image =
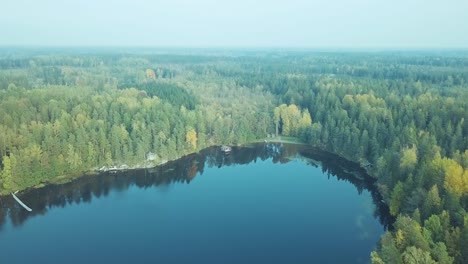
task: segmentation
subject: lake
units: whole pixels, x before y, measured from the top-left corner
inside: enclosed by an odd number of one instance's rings
[[[358,165],[332,154],[302,145],[268,143],[234,148],[229,156],[214,147],[149,170],[139,170],[82,177],[71,182],[18,193],[18,197],[34,211],[28,212],[15,202],[11,196],[0,197],[0,263],[237,263],[369,263],[370,253],[392,220],[371,179]]]

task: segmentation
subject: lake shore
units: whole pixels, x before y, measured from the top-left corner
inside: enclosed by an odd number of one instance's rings
[[[187,153],[181,156],[171,159],[165,159],[157,163],[146,164],[144,165],[139,164],[131,166],[124,165],[125,163],[117,165],[113,167],[103,167],[100,169],[94,168],[70,174],[57,176],[47,181],[34,185],[12,190],[0,190],[0,197],[7,196],[12,192],[24,192],[30,190],[39,189],[51,185],[58,185],[65,184],[83,177],[91,177],[99,175],[99,174],[112,172],[114,173],[125,172],[144,169],[153,169],[165,165],[166,163],[176,161],[190,155],[198,153],[208,148],[222,146],[218,144],[212,144],[214,145],[209,145],[201,149]],[[279,136],[277,137],[267,137],[240,144],[233,144],[228,146],[235,146],[237,147],[248,146],[252,144],[271,143],[278,143],[302,145],[314,147],[323,150],[323,148],[311,145],[302,141],[298,138],[294,137]],[[360,163],[339,153],[332,152],[334,154],[349,161]],[[373,177],[371,173],[367,171],[370,176]]]
[[[217,144],[213,144],[197,150],[172,159],[166,159],[162,161],[155,164],[145,165],[138,164],[133,166],[122,168],[125,163],[119,165],[114,168],[107,168],[103,170],[96,168],[92,168],[83,171],[65,175],[61,175],[47,181],[31,186],[27,186],[23,188],[19,188],[14,190],[2,190],[0,193],[0,197],[9,195],[13,191],[23,192],[29,190],[42,188],[48,185],[53,184],[59,185],[67,183],[82,177],[90,177],[98,175],[102,173],[106,173],[110,171],[120,172],[136,170],[143,169],[149,169],[156,168],[165,164],[168,162],[175,161],[189,155],[195,154],[207,148],[221,146]],[[271,143],[276,143],[299,144],[308,145],[297,138],[291,137],[277,136],[279,137],[268,137],[251,141],[246,143],[234,145],[232,146],[248,146],[249,144],[264,143],[266,142]]]
[[[253,143],[284,143],[293,144],[310,145],[302,141],[298,138],[294,137],[278,136],[279,137],[268,137],[260,140],[254,141],[250,143],[247,143],[247,145]]]
[[[370,220],[379,231],[373,233],[375,238],[366,243],[368,248],[361,253],[366,256],[373,247],[373,243],[384,231],[386,217],[379,215],[378,220],[373,212],[381,209],[371,210],[362,204],[372,205],[379,201],[371,182],[353,176],[360,173],[360,169],[332,154],[306,145],[261,142],[244,146],[232,146],[231,154],[223,153],[219,147],[212,147],[151,170],[139,170],[122,173],[107,173],[92,177],[83,177],[65,184],[47,186],[43,188],[22,193],[19,197],[33,212],[26,212],[12,197],[5,198],[5,207],[11,209],[5,219],[12,219],[16,225],[5,224],[2,231],[11,234],[7,242],[15,241],[19,244],[35,237],[48,237],[47,233],[57,234],[72,238],[81,237],[75,242],[81,246],[83,239],[93,236],[97,238],[97,247],[103,246],[99,237],[107,237],[112,240],[115,236],[107,236],[111,232],[119,235],[123,226],[132,236],[137,233],[139,242],[145,245],[159,236],[161,244],[158,249],[172,248],[189,237],[197,241],[206,233],[215,235],[219,240],[206,240],[216,243],[222,242],[228,236],[243,244],[244,239],[239,240],[238,229],[232,228],[225,236],[224,229],[228,225],[251,228],[248,235],[258,232],[256,237],[263,240],[272,240],[265,233],[265,222],[273,233],[285,225],[297,227],[297,232],[279,232],[287,237],[282,241],[287,244],[294,242],[303,245],[304,239],[321,240],[321,237],[306,234],[302,231],[311,227],[312,219],[317,222],[316,227],[325,233],[324,220],[335,230],[337,222],[328,219],[337,219],[341,224],[346,218],[353,236],[362,241],[361,232],[354,232],[357,212],[365,213],[369,219],[360,228],[369,228]],[[191,230],[196,230],[199,234],[195,234],[180,226],[186,226],[188,219],[193,219],[198,225],[190,225]],[[167,243],[167,237],[174,234],[174,230],[179,230],[181,235],[176,237],[175,244]],[[39,232],[27,232],[21,231],[35,225]],[[335,239],[330,239],[330,248],[336,247]],[[311,219],[297,222],[297,217]],[[134,246],[134,239],[124,240]],[[264,252],[270,252],[272,247],[266,246]],[[228,249],[233,245],[228,242],[227,251],[237,254]],[[170,228],[174,228],[168,233],[160,233]],[[154,223],[158,223],[159,230],[155,230]],[[69,248],[70,252],[75,252],[75,246]],[[114,249],[115,245],[110,242],[109,248]],[[256,251],[258,247],[252,246],[251,251]],[[291,239],[301,235],[301,240]],[[51,239],[59,244],[61,239]],[[311,252],[305,246],[303,252]],[[276,243],[279,249],[285,246]],[[292,254],[297,254],[296,249],[292,249]],[[358,217],[362,224],[362,213]],[[71,228],[60,228],[67,224]],[[18,235],[26,232],[26,237]],[[142,236],[149,239],[141,241]],[[313,253],[310,258],[316,259]],[[353,200],[353,209],[349,210],[351,206]],[[334,215],[326,215],[323,211]],[[90,225],[94,232],[89,231]]]

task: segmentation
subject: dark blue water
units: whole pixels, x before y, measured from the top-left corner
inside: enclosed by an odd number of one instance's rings
[[[20,198],[33,208],[33,214],[29,215],[7,197],[2,197],[7,211],[0,233],[0,263],[283,263],[368,263],[370,254],[383,232],[382,217],[378,217],[379,208],[374,204],[375,194],[365,188],[367,183],[355,177],[358,173],[350,174],[351,168],[332,169],[326,158],[318,157],[316,161],[305,160],[300,154],[303,150],[287,145],[288,150],[275,150],[273,154],[259,146],[249,149],[234,149],[231,156],[224,156],[213,149],[193,157],[170,164],[155,171],[143,171],[114,175],[103,175],[84,179],[62,186],[53,186],[23,194]],[[343,171],[346,177],[333,175],[332,171]]]

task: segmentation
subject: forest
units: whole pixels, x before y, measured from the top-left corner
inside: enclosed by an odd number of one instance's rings
[[[130,167],[155,166],[211,146],[224,144],[237,145],[279,136],[292,137],[366,166],[395,221],[370,256],[372,263],[468,263],[468,120],[468,53],[464,51],[415,51],[339,52],[303,50],[207,50],[153,52],[136,50],[122,51],[45,49],[39,50],[1,48],[0,57],[0,194],[4,195],[16,190],[22,190],[72,175],[82,175],[103,167],[126,164]],[[148,153],[155,153],[154,158],[148,160]]]

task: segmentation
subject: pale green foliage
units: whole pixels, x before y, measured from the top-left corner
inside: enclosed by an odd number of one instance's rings
[[[0,177],[2,184],[1,188],[2,187],[6,190],[12,190],[13,187],[12,178],[11,162],[10,157],[6,156],[5,155],[2,159],[3,165],[3,169],[0,173]]]
[[[373,251],[371,253],[371,263],[374,264],[385,264],[385,263],[380,257],[377,252]]]
[[[436,264],[436,262],[431,258],[430,253],[421,249],[411,246],[412,247],[408,247],[402,255],[403,259],[404,264]]]
[[[309,111],[306,109],[302,112],[302,116],[300,120],[299,121],[299,126],[298,124],[299,129],[306,128],[310,127],[312,124],[312,120]]]
[[[454,258],[449,256],[446,245],[442,242],[437,242],[434,246],[432,250],[431,249],[431,254],[434,260],[439,264],[452,264],[454,260]]]
[[[398,247],[402,252],[406,248],[412,246],[428,251],[430,247],[429,243],[423,235],[421,226],[415,221],[409,217],[405,216],[399,216],[396,221],[394,225],[397,232],[396,238],[395,239]]]
[[[413,170],[415,165],[416,165],[418,160],[417,157],[417,150],[415,146],[412,147],[403,149],[402,152],[400,162],[400,168],[402,168],[404,170]]]
[[[440,242],[444,240],[444,232],[438,215],[431,215],[424,223],[424,229],[425,229],[430,232],[429,233],[431,239],[433,243],[435,243]]]
[[[96,154],[97,155],[95,148],[91,142],[88,142],[87,156],[86,159],[87,163],[92,166],[95,165],[96,165],[97,158]]]
[[[80,158],[79,153],[76,152],[74,146],[70,144],[68,144],[68,148],[66,160],[69,166],[73,169],[77,169],[82,163],[81,156]]]

